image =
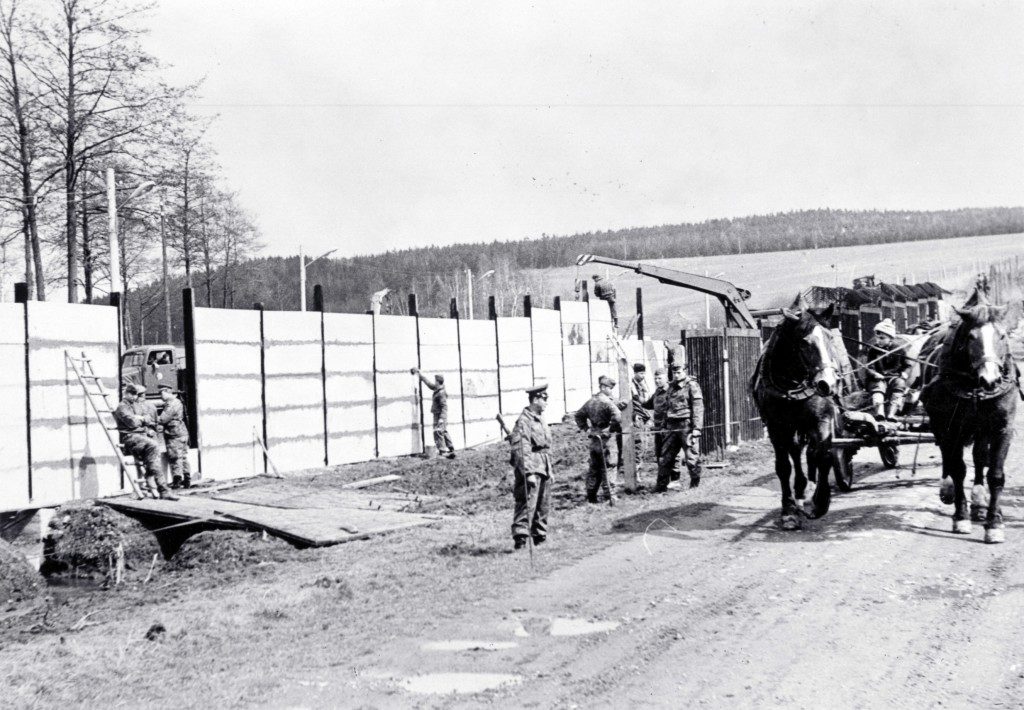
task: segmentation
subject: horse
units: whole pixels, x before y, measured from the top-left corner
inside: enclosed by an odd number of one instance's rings
[[[782,308],[784,318],[776,327],[763,349],[750,384],[750,393],[764,423],[775,453],[775,472],[780,481],[782,502],[780,526],[783,530],[797,530],[802,527],[803,503],[808,478],[816,482],[811,517],[820,517],[828,513],[831,497],[829,479],[832,463],[831,442],[837,410],[834,398],[839,389],[839,366],[823,322],[832,319],[834,307],[811,311],[799,295],[791,309]],[[800,454],[806,444],[808,477],[803,474],[800,464]],[[796,475],[791,487],[790,479],[795,470]]]
[[[976,484],[984,471],[988,487],[988,498],[985,519],[985,543],[1002,543],[1005,539],[1002,512],[999,503],[1005,480],[1004,464],[1014,432],[1013,426],[1019,387],[1019,373],[1010,353],[1006,331],[1002,324],[1007,308],[990,303],[983,292],[978,291],[956,313],[960,320],[936,334],[924,349],[926,366],[921,369],[924,385],[921,398],[942,457],[943,479],[950,479],[953,487],[953,534],[971,534],[972,528],[964,487],[966,468],[963,458],[965,446],[972,445]],[[973,498],[977,506],[983,504],[983,498],[976,485]]]

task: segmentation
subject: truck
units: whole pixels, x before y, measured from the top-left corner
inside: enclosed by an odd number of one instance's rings
[[[184,390],[185,379],[184,375],[186,366],[184,349],[170,344],[149,344],[128,349],[123,353],[121,361],[121,376],[123,384],[141,384],[146,387],[146,399],[159,399],[159,385],[168,384],[180,392]]]

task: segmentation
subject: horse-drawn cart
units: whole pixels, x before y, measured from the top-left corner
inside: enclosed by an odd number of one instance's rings
[[[853,456],[862,448],[877,448],[885,468],[895,468],[899,461],[899,446],[915,445],[915,463],[917,447],[924,443],[933,443],[935,438],[931,435],[927,417],[921,413],[898,417],[895,421],[877,419],[868,412],[852,410],[838,412],[836,429],[832,441],[833,465],[838,489],[844,492],[851,491],[853,484]]]

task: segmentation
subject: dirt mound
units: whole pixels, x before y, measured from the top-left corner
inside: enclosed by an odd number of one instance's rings
[[[61,575],[81,577],[111,578],[122,563],[126,573],[142,571],[144,575],[149,569],[154,555],[160,552],[156,537],[139,522],[105,506],[88,503],[77,503],[58,509],[50,524],[50,532],[45,547],[45,560],[42,571],[46,576]]]
[[[215,569],[219,572],[243,570],[247,568],[253,569],[263,564],[283,561],[294,557],[297,553],[295,548],[282,540],[270,537],[264,540],[262,534],[235,530],[211,530],[201,532],[189,538],[167,563],[167,570]]]
[[[34,599],[40,592],[42,588],[42,580],[39,574],[35,571],[22,554],[5,541],[0,540],[0,610],[6,610],[18,603]]]

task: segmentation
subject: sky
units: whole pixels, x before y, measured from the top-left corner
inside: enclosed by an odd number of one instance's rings
[[[193,112],[219,116],[208,134],[228,182],[257,219],[268,254],[317,253],[331,249],[344,256],[435,244],[515,239],[823,207],[850,209],[927,209],[1024,204],[1024,2],[683,1],[563,2],[275,0],[161,0],[146,44],[177,82],[206,78]]]

